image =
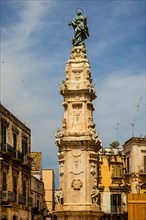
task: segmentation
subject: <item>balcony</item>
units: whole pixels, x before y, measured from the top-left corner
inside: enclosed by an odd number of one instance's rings
[[[33,201],[34,200],[30,197],[28,197],[27,204],[28,206],[32,207]]]
[[[14,192],[6,191],[2,191],[2,195],[1,198],[2,196],[2,201],[9,202],[16,202],[16,194]]]
[[[21,195],[20,193],[18,196],[18,203],[24,205],[26,205],[26,196]]]
[[[23,165],[27,166],[31,166],[32,158],[27,155],[25,155],[21,152],[20,151],[15,149],[15,148],[8,144],[3,144],[2,143],[1,148],[2,153],[7,155],[11,157],[13,160],[18,161],[21,163],[23,163]]]
[[[111,206],[111,213],[114,214],[118,214],[123,213],[123,209],[122,206]]]
[[[32,165],[32,161],[31,157],[30,157],[26,155],[23,157],[23,164],[27,166],[31,166]]]
[[[14,157],[14,150],[12,146],[8,144],[3,144],[2,143],[1,148],[2,153],[6,154],[10,156]]]

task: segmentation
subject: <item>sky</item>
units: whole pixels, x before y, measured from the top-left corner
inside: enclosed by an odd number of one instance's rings
[[[90,63],[91,73],[96,92],[97,97],[93,102],[95,110],[93,114],[96,128],[104,147],[109,147],[109,144],[116,140],[120,142],[121,147],[128,139],[132,137],[132,122],[134,125],[134,136],[138,137],[146,135],[146,105],[145,44],[145,32],[146,4],[144,0],[73,0],[0,0],[1,12],[1,22],[0,27],[1,37],[0,42],[1,50],[0,87],[1,85],[0,94],[1,103],[27,126],[31,129],[31,145],[32,151],[42,152],[43,161],[42,162],[43,168],[54,169],[56,178],[56,186],[58,183],[58,164],[57,153],[58,149],[55,143],[55,134],[58,128],[61,128],[64,111],[62,106],[63,98],[59,92],[59,85],[65,78],[65,68],[66,64],[69,59],[72,47],[71,40],[73,36],[73,28],[68,25],[76,15],[76,8],[83,8],[84,16],[88,16],[89,37],[85,42],[87,54]]]

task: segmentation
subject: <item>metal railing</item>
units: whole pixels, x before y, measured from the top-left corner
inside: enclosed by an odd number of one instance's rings
[[[10,156],[11,156],[12,159],[17,160],[23,163],[24,165],[31,166],[32,159],[28,155],[24,155],[23,153],[18,150],[15,149],[15,148],[8,144],[3,144],[2,143],[1,148],[2,153],[6,154]]]
[[[34,200],[30,197],[28,197],[27,204],[28,206],[32,207],[33,201]]]
[[[121,206],[111,206],[111,213],[123,213],[123,207]]]
[[[2,191],[2,196],[1,196],[3,201],[14,202],[16,202],[16,194],[14,192],[6,191]]]
[[[31,197],[27,197],[21,194],[17,194],[14,192],[9,191],[5,190],[4,190],[0,192],[0,197],[3,203],[4,202],[12,202],[20,204],[30,206],[28,207],[32,207],[33,203],[33,199]]]
[[[19,194],[18,197],[18,203],[24,205],[26,205],[26,196]]]

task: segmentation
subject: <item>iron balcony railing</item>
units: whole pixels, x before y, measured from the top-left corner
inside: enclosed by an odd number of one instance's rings
[[[18,203],[24,205],[26,205],[26,196],[19,194],[18,197]]]
[[[111,213],[113,213],[114,215],[114,213],[118,214],[119,213],[123,213],[123,207],[121,206],[111,206]]]
[[[2,196],[1,194],[2,200],[2,201],[11,202],[16,202],[16,194],[14,192],[6,191],[2,191]]]
[[[10,202],[8,203],[12,202],[20,204],[30,206],[28,207],[32,207],[33,201],[34,200],[30,197],[27,197],[21,194],[17,194],[14,192],[4,190],[0,192],[0,198],[2,201],[3,202]]]
[[[4,153],[6,153],[10,155],[10,156],[14,156],[14,150],[12,146],[8,144],[2,144],[1,147],[1,151]]]
[[[22,162],[23,164],[27,166],[31,166],[32,159],[28,155],[24,155],[23,153],[18,150],[15,149],[15,148],[8,144],[2,144],[1,147],[2,154],[3,153],[8,155],[11,156],[12,159]]]
[[[32,207],[33,201],[34,200],[30,197],[28,197],[27,204],[28,206]]]

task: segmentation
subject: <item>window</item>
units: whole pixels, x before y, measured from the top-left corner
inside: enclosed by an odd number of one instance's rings
[[[3,170],[2,177],[2,190],[5,191],[7,190],[7,173],[4,171]]]
[[[121,212],[121,194],[111,194],[111,211],[112,213],[116,213]]]
[[[2,143],[2,150],[5,151],[6,151],[6,127],[3,123],[1,129]]]
[[[113,169],[112,178],[122,178],[122,169],[121,165],[113,165]]]
[[[13,141],[14,155],[15,159],[16,158],[16,154],[17,146],[17,134],[15,133],[13,133]]]
[[[22,185],[23,183],[23,192],[22,192],[24,197],[25,195],[26,197],[26,180],[23,180]]]
[[[15,151],[17,148],[17,134],[15,133],[13,133],[13,145]]]
[[[13,176],[13,192],[17,193],[17,176]]]
[[[131,171],[130,170],[130,169],[129,156],[128,158],[127,156],[127,172]]]
[[[22,153],[24,157],[28,152],[28,150],[27,141],[24,139],[22,139]]]
[[[15,194],[15,203],[17,199],[17,176],[13,176],[13,191]]]
[[[121,206],[121,194],[111,194],[111,206]]]

